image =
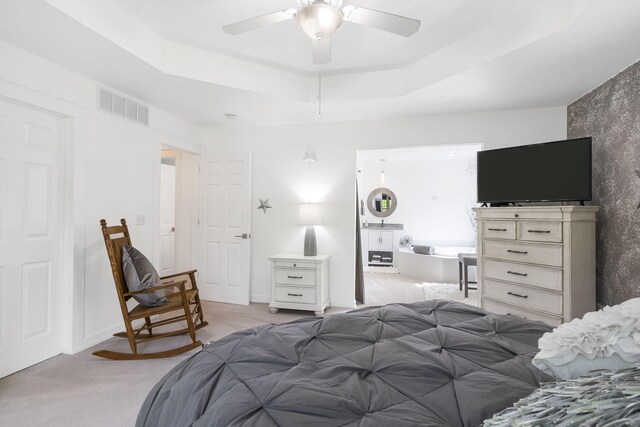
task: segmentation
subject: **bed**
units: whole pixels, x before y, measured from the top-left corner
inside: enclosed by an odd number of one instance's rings
[[[144,402],[137,420],[137,426],[222,426],[241,425],[264,426],[334,426],[425,425],[476,426],[537,389],[541,381],[552,379],[532,365],[531,360],[536,353],[538,338],[552,327],[516,317],[491,314],[481,309],[453,301],[432,300],[410,304],[393,304],[381,307],[365,308],[321,318],[307,318],[281,325],[266,325],[235,333],[204,347],[201,351],[179,364],[154,387]]]

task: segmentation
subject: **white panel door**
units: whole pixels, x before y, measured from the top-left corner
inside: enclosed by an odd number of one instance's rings
[[[201,164],[200,265],[200,287],[202,299],[245,305],[249,303],[250,283],[250,228],[251,206],[250,171],[251,170],[250,153],[218,153],[205,155]]]
[[[176,166],[162,163],[161,166],[161,211],[160,220],[161,224],[160,237],[160,276],[172,275],[175,271],[175,228],[176,206]]]
[[[56,117],[23,107],[0,101],[0,378],[60,353],[60,297],[62,254],[62,177],[61,148],[58,121]]]

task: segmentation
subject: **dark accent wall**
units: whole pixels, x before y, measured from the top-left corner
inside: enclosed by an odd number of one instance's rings
[[[568,138],[593,136],[593,204],[602,206],[597,218],[597,302],[604,305],[613,305],[634,297],[640,297],[640,183],[640,61],[633,65],[578,100],[568,106]]]

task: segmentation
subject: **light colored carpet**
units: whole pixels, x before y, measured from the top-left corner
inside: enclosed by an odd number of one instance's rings
[[[92,356],[91,352],[101,349],[128,351],[127,339],[113,337],[99,345],[74,355],[60,355],[4,378],[0,380],[0,427],[25,426],[133,426],[139,409],[151,388],[174,366],[199,350],[166,359],[139,361],[112,361]],[[219,339],[231,333],[267,323],[284,323],[314,314],[309,312],[283,310],[276,314],[270,314],[267,304],[254,304],[243,306],[209,302],[203,302],[203,310],[210,325],[198,331],[198,338],[203,342]],[[156,351],[185,344],[190,341],[185,335],[156,341],[141,345],[141,351]],[[331,308],[326,313],[340,312],[347,310]]]
[[[422,292],[423,290],[425,300],[440,299],[452,300],[462,302],[470,305],[477,306],[477,290],[469,290],[468,292],[469,298],[464,298],[464,290],[459,290],[459,284],[455,283],[426,283],[422,283]]]

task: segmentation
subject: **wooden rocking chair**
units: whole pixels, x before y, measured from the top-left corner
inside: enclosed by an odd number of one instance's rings
[[[95,351],[93,355],[115,360],[126,360],[149,359],[169,357],[189,351],[202,345],[201,341],[196,340],[196,330],[208,325],[204,318],[195,277],[196,270],[189,271],[160,278],[163,284],[135,292],[129,292],[124,279],[122,267],[122,249],[124,245],[132,245],[125,218],[120,220],[121,226],[108,226],[104,218],[100,222],[126,330],[113,336],[128,338],[132,353],[125,353],[106,350]],[[161,338],[185,334],[190,334],[192,343],[181,347],[154,353],[138,353],[137,344]],[[178,292],[166,293],[169,304],[153,307],[147,307],[140,304],[130,311],[127,306],[127,301],[135,294],[173,288],[177,288]],[[161,333],[153,333],[153,328],[163,326],[182,321],[186,321],[187,327],[183,329]],[[182,313],[170,318],[162,317],[155,321],[151,320],[152,316],[168,313],[176,310]],[[133,322],[144,318],[144,325],[135,328]],[[186,286],[189,281],[190,287]],[[189,280],[179,280],[181,278]]]

